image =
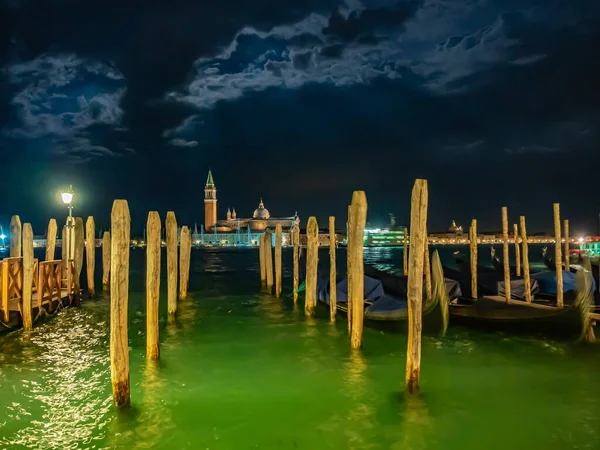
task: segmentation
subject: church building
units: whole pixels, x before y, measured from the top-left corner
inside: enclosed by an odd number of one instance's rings
[[[267,229],[274,231],[277,224],[281,224],[284,234],[284,241],[289,242],[289,231],[299,224],[300,220],[296,214],[286,217],[271,217],[261,198],[258,206],[254,211],[251,217],[238,217],[235,208],[228,208],[225,219],[218,219],[217,212],[217,191],[212,173],[209,169],[205,190],[204,204],[205,208],[204,229],[205,233],[202,233],[202,244],[225,245],[256,245],[261,234]]]

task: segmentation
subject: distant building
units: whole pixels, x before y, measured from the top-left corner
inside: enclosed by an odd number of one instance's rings
[[[299,225],[300,220],[297,215],[272,218],[261,198],[258,206],[253,212],[252,217],[242,218],[237,217],[236,210],[228,208],[225,219],[219,220],[217,214],[217,192],[212,173],[209,169],[205,190],[205,217],[203,230],[200,234],[194,233],[195,242],[199,235],[203,244],[224,245],[234,245],[239,243],[246,245],[257,245],[261,234],[267,229],[274,231],[277,224],[281,224],[284,235],[284,244],[290,242],[289,234],[290,230]]]

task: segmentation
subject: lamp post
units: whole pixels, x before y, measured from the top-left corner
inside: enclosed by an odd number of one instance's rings
[[[73,228],[74,230],[72,212],[73,208],[73,204],[74,192],[70,184],[68,191],[61,193],[61,197],[64,204],[68,206],[69,214],[67,221],[68,247],[67,256],[69,260],[74,258],[74,249]]]

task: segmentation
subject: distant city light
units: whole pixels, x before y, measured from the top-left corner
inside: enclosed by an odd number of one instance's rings
[[[3,232],[1,235],[0,233],[0,238],[1,240],[5,240],[6,238],[6,236]]]
[[[584,238],[582,237],[580,237],[579,240],[579,242],[584,242]]]

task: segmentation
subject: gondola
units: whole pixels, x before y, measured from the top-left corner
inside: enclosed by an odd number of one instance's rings
[[[403,323],[408,321],[407,277],[379,270],[370,266],[364,266],[364,292],[365,304],[364,317],[366,324],[386,323]],[[434,269],[433,292],[429,300],[423,292],[423,328],[424,332],[445,333],[448,323],[448,290],[455,296],[459,296],[458,283],[450,281],[446,283],[438,281],[443,279],[441,264],[437,276]],[[348,286],[347,277],[338,281],[336,287],[336,306],[338,311],[347,314],[348,310]],[[317,298],[323,305],[329,305],[329,281],[325,279],[320,279],[317,284]],[[435,252],[432,260],[437,257],[439,265],[439,258]]]
[[[590,272],[582,270],[577,275],[577,292],[570,291],[564,295],[564,308],[557,308],[555,297],[548,295],[540,294],[530,303],[520,300],[511,299],[509,303],[503,296],[485,296],[475,299],[462,297],[452,301],[449,306],[449,312],[452,322],[463,325],[479,327],[489,330],[500,330],[527,334],[569,338],[583,339],[589,327],[590,321],[590,314],[593,304],[592,276]]]

